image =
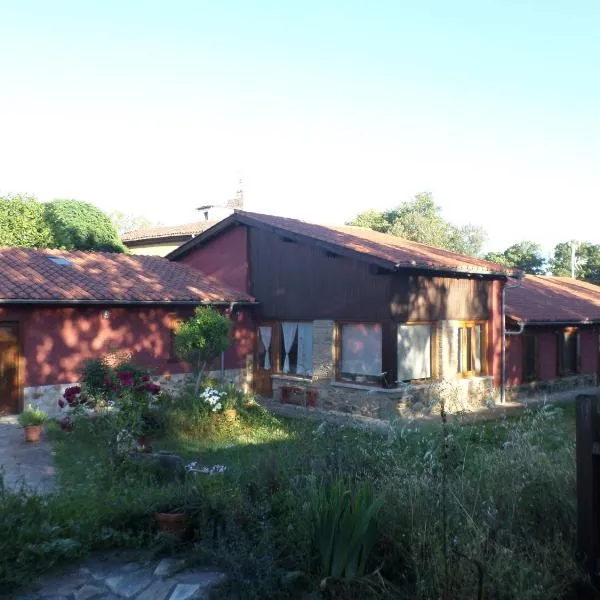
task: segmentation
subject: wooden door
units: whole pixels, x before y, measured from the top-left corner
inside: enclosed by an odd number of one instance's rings
[[[19,349],[18,326],[16,323],[0,323],[0,414],[14,414],[18,413],[20,408],[19,403],[18,371],[19,355]]]
[[[255,337],[256,341],[253,379],[254,383],[254,392],[258,395],[267,398],[272,398],[273,394],[272,381],[271,376],[278,371],[279,352],[278,354],[279,334],[275,322],[265,322],[258,325]]]

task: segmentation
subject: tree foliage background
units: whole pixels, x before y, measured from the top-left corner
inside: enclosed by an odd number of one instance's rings
[[[470,224],[459,227],[442,218],[441,207],[436,204],[430,192],[416,194],[412,200],[403,203],[395,208],[382,212],[371,209],[360,213],[347,224],[365,227],[384,233],[392,234],[413,241],[464,254],[475,256],[479,255],[486,238],[486,234],[483,228]]]
[[[153,222],[145,217],[121,211],[114,211],[109,214],[109,218],[120,235],[121,234],[130,231],[152,227],[159,226],[162,224]]]
[[[529,274],[540,275],[546,273],[546,263],[541,246],[535,242],[529,241],[521,241],[509,247],[503,252],[490,252],[485,255],[485,259],[519,269]]]
[[[576,243],[575,260],[575,274],[576,278],[588,281],[594,283],[600,284],[600,245],[587,242]],[[563,242],[555,245],[553,257],[550,261],[550,265],[553,275],[567,277],[571,277],[572,246],[573,242]]]
[[[76,200],[57,200],[47,203],[41,203],[34,196],[25,194],[0,196],[0,246],[35,247],[104,251],[113,252],[124,252],[125,248],[119,238],[117,231],[108,216],[92,204]]]

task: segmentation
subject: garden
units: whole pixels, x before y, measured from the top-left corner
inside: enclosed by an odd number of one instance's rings
[[[44,496],[0,488],[0,594],[10,594],[37,575],[83,559],[93,550],[134,549],[154,555],[183,557],[189,566],[212,565],[227,573],[227,580],[213,592],[214,598],[391,598],[430,599],[481,598],[506,599],[595,598],[595,593],[575,558],[575,515],[574,412],[572,408],[549,405],[514,418],[475,424],[459,418],[446,422],[442,405],[440,422],[424,426],[417,423],[394,423],[387,433],[275,416],[248,394],[199,376],[176,396],[154,384],[150,372],[133,363],[110,365],[103,360],[87,363],[80,385],[67,389],[60,401],[65,416],[47,424],[46,434],[52,440],[58,479],[55,493]]]

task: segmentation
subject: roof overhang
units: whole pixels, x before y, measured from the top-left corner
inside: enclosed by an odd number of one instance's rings
[[[62,299],[4,299],[0,298],[0,305],[101,305],[124,306],[171,306],[175,305],[184,306],[197,306],[201,305],[212,306],[251,305],[255,305],[260,304],[255,300],[219,300],[215,301],[165,300],[141,301],[101,299],[97,300],[77,299],[70,300]]]
[[[528,320],[510,315],[506,315],[507,319],[511,320],[515,324],[526,326],[564,326],[587,325],[593,325],[600,324],[600,319],[560,319],[550,320],[552,319],[544,320]]]
[[[282,227],[275,226],[236,212],[185,243],[165,256],[169,260],[175,260],[186,255],[195,248],[206,243],[231,227],[242,225],[250,226],[269,231],[293,241],[308,241],[315,246],[324,250],[338,255],[356,259],[399,272],[403,270],[424,271],[434,275],[443,275],[452,274],[456,276],[478,276],[484,278],[507,279],[518,275],[505,272],[495,272],[483,270],[436,266],[414,261],[407,263],[399,263],[374,256],[368,253],[342,247],[333,243],[324,241],[311,236],[294,232]]]

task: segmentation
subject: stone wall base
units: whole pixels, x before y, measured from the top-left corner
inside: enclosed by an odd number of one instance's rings
[[[52,417],[56,417],[60,415],[62,411],[58,405],[58,401],[63,395],[66,388],[80,384],[75,383],[25,387],[23,391],[23,398],[25,407],[29,404],[38,405]],[[187,374],[172,374],[152,377],[153,381],[158,384],[166,390],[173,394],[178,394],[189,383],[194,381],[193,375]],[[224,383],[231,383],[243,389],[246,387],[246,375],[244,369],[227,369],[224,373]],[[212,371],[205,374],[206,376],[216,380],[220,380],[220,371]]]
[[[327,381],[313,381],[295,377],[277,376],[272,379],[275,400],[285,402],[293,397],[295,402],[305,400],[308,405],[327,410],[332,410],[376,418],[391,420],[395,418],[413,418],[439,412],[443,398],[448,412],[453,413],[468,411],[497,401],[497,392],[493,387],[493,377],[480,377],[450,381],[440,381],[418,384],[408,384],[394,389],[371,388],[359,385]],[[302,390],[310,391],[303,399]]]
[[[546,381],[539,381],[526,383],[516,386],[508,387],[506,393],[507,400],[516,401],[530,397],[543,396],[588,387],[592,387],[597,385],[597,374],[584,374],[564,377]]]

